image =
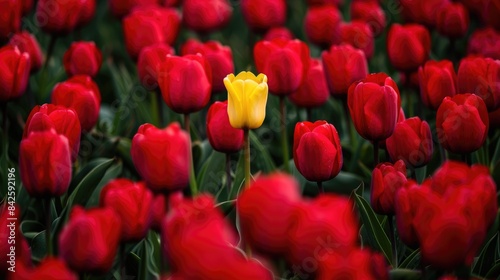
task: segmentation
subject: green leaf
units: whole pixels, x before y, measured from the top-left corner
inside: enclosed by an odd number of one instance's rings
[[[109,159],[103,158],[96,158],[88,163],[73,177],[67,192],[68,195],[72,194],[73,192],[76,188],[87,175],[94,169],[98,166],[107,161]]]
[[[500,275],[500,261],[497,261],[494,265],[488,272],[485,276],[485,278],[490,279],[498,279],[498,278]]]
[[[409,269],[417,267],[420,260],[420,249],[415,249],[399,266],[399,268],[409,268]]]
[[[258,152],[250,154],[256,157],[252,159],[253,169],[261,170],[267,173],[274,171],[276,167],[271,157],[267,148],[261,143],[259,139],[253,131],[250,131],[249,136],[251,145],[250,150],[254,149]]]
[[[482,276],[486,275],[493,265],[495,260],[494,261],[494,257],[497,245],[497,239],[498,233],[497,233],[489,240],[483,248],[475,265],[473,269],[473,272],[478,274]]]
[[[236,168],[234,181],[233,181],[231,190],[231,194],[229,199],[235,199],[239,193],[243,185],[245,175],[244,172],[244,158],[243,153],[240,153],[240,155]]]
[[[200,192],[208,192],[215,195],[220,188],[222,183],[222,179],[225,175],[225,154],[215,151],[213,151],[203,165],[197,177],[197,180]]]
[[[420,184],[425,180],[427,169],[427,165],[425,166],[420,168],[416,168],[415,170],[415,174],[417,182]]]
[[[108,169],[105,174],[102,178],[99,184],[95,189],[86,204],[86,208],[87,207],[97,206],[99,204],[100,194],[103,187],[112,180],[116,178],[121,174],[123,169],[123,165],[121,161],[120,161],[116,164],[115,164]]]
[[[31,251],[32,255],[32,259],[37,262],[38,262],[44,258],[47,252],[45,236],[45,229],[34,236],[30,244]]]
[[[420,280],[421,278],[421,272],[416,270],[402,269],[394,269],[389,272],[389,279],[394,280]]]
[[[373,248],[382,252],[385,256],[388,262],[392,264],[392,253],[391,244],[375,213],[374,212],[367,201],[361,196],[356,194],[354,197],[360,213],[362,221],[366,228],[369,238],[369,243]]]

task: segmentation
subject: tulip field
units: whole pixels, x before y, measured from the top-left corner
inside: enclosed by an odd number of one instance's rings
[[[0,279],[13,280],[151,280],[285,280],[314,279],[327,280],[500,279],[500,0],[0,0]]]

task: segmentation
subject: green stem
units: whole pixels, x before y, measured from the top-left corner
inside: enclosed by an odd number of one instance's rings
[[[244,152],[245,172],[245,187],[249,187],[251,178],[250,161],[250,144],[249,131],[248,129],[244,129],[244,142],[245,140],[244,147]]]
[[[52,222],[51,215],[51,200],[52,199],[48,198],[44,200],[44,206],[46,222],[46,235],[45,233],[46,240],[47,252],[47,256],[52,256],[53,254],[52,242],[51,231]]]
[[[158,86],[155,92],[158,112],[159,122],[159,126],[163,128],[164,126],[164,117],[163,100],[162,95],[160,90]]]
[[[312,108],[308,107],[307,109],[306,107],[306,120],[312,122]]]
[[[320,194],[324,193],[323,183],[322,181],[318,181],[317,183],[318,189]]]
[[[226,153],[226,183],[228,195],[228,199],[232,198],[231,197],[231,187],[232,183],[231,172],[231,158],[229,153]]]
[[[192,151],[190,131],[190,115],[185,113],[184,118],[184,125],[185,129],[189,136],[190,140],[189,150],[190,156],[190,169],[189,182],[191,193],[193,197],[198,193],[198,189],[196,179],[194,167],[194,161]]]
[[[379,143],[378,141],[374,141],[373,143],[374,161],[374,166],[378,165],[379,163]]]
[[[393,222],[393,215],[388,215],[387,217],[389,228],[390,233],[389,236],[392,247],[392,264],[395,269],[396,267],[397,269],[398,265],[397,246],[395,236],[395,230]]]
[[[280,96],[280,105],[281,125],[282,147],[284,166],[284,170],[286,173],[290,173],[289,166],[289,160],[288,145],[286,127],[286,113],[285,98],[284,96]]]

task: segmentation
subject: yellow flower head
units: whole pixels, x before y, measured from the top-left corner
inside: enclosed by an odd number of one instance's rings
[[[261,73],[257,76],[250,72],[242,71],[236,76],[233,74],[229,74],[224,80],[224,84],[228,92],[228,114],[231,126],[235,128],[244,129],[255,129],[261,126],[265,118],[266,105],[267,101],[268,93],[267,76]]]

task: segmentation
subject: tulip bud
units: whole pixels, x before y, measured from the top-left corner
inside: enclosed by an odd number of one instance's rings
[[[0,1],[2,8],[0,12],[0,40],[8,39],[11,34],[19,31],[21,26],[21,20],[23,5],[22,1],[16,0],[4,0]]]
[[[341,41],[341,34],[340,25],[342,20],[342,16],[338,9],[335,6],[327,5],[325,6],[316,6],[308,8],[307,12],[304,19],[304,26],[306,35],[309,41],[319,46],[327,48],[335,44],[339,44]]]
[[[387,50],[389,59],[392,65],[398,70],[407,72],[416,70],[421,65],[425,63],[429,56],[431,44],[430,36],[428,30],[423,26],[416,24],[408,24],[404,25],[396,24],[392,24],[387,36]]]
[[[415,168],[421,167],[427,164],[432,158],[433,148],[432,135],[428,123],[417,117],[412,117],[396,124],[393,134],[386,140],[386,147],[391,159],[395,161],[400,159],[404,161],[406,165]]]
[[[322,63],[319,59],[310,59],[309,64],[309,68],[303,83],[299,87],[298,89],[289,96],[291,102],[298,106],[307,108],[318,107],[322,105],[327,101],[329,97],[329,93],[328,86],[326,80]]]
[[[275,39],[271,41],[259,41],[254,47],[254,58],[256,66],[258,72],[265,73],[269,78],[269,89],[271,93],[280,96],[288,95],[299,88],[306,76],[310,59],[308,46],[303,42],[299,40],[292,40],[288,41],[283,39]]]
[[[59,237],[59,254],[73,270],[80,272],[84,272],[103,273],[109,271],[112,267],[120,240],[120,235],[121,223],[120,218],[115,211],[110,208],[97,208],[86,210],[80,206],[76,206],[72,209],[69,220],[63,229]]]
[[[231,126],[235,128],[246,129],[255,129],[260,127],[265,119],[265,115],[268,93],[267,76],[263,74],[256,76],[252,73],[243,71],[236,76],[233,74],[229,74],[224,80],[224,84],[228,92],[228,115]]]
[[[317,275],[315,279],[322,280],[336,279],[340,276],[345,277],[345,279],[370,279],[387,280],[389,279],[388,270],[383,256],[377,253],[373,253],[366,249],[354,248],[346,254],[341,254],[334,251],[332,253],[328,252],[325,252],[319,263]]]
[[[474,30],[469,38],[467,52],[469,54],[477,54],[481,56],[488,57],[496,60],[500,60],[500,49],[497,47],[500,43],[500,32],[490,27]]]
[[[136,59],[142,49],[145,47],[161,43],[172,45],[176,39],[180,26],[180,21],[181,19],[179,13],[174,8],[162,8],[152,6],[154,7],[143,7],[134,9],[132,12],[123,19],[123,28],[126,48],[130,56],[134,59]]]
[[[133,9],[137,7],[141,7],[156,6],[161,1],[155,0],[109,0],[109,7],[112,14],[116,17],[120,18],[129,14]]]
[[[211,93],[211,70],[207,60],[204,56],[198,54],[196,55],[186,55],[181,57],[177,56],[167,56],[165,62],[161,63],[158,77],[158,81],[162,94],[164,100],[169,107],[177,113],[186,114],[197,112],[207,105],[210,99]]]
[[[29,54],[25,52],[21,52],[16,46],[5,46],[0,49],[0,76],[2,77],[0,80],[0,101],[6,101],[20,97],[24,92],[28,82],[30,71],[30,61]]]
[[[65,193],[70,183],[72,173],[71,156],[70,148],[68,144],[68,140],[65,136],[57,134],[56,129],[51,129],[46,131],[35,131],[30,133],[26,138],[21,141],[19,155],[19,161],[21,177],[24,186],[29,195],[35,197],[50,197],[59,196]]]
[[[287,40],[292,40],[295,38],[293,34],[288,28],[284,27],[275,27],[270,29],[266,32],[266,33],[263,38],[263,40],[268,41],[270,41],[276,38],[279,38]]]
[[[27,265],[20,263],[14,273],[9,273],[9,280],[18,280],[41,279],[56,279],[73,280],[77,280],[78,278],[77,274],[76,274],[68,268],[63,260],[48,256],[42,260],[40,262],[37,267],[33,268]]]
[[[369,59],[373,56],[374,50],[374,37],[371,30],[369,25],[362,21],[355,21],[348,23],[340,23],[341,39],[342,43],[348,44],[358,49],[363,50],[367,59]]]
[[[370,28],[374,36],[379,36],[383,32],[386,25],[386,20],[384,10],[380,6],[379,1],[352,1],[351,6],[350,12],[352,21],[361,21],[366,22]]]
[[[289,252],[287,258],[292,264],[299,265],[311,258],[315,258],[318,254],[323,255],[334,250],[337,252],[345,252],[356,246],[358,242],[359,225],[358,220],[353,211],[353,206],[352,201],[345,197],[329,194],[323,194],[308,202],[304,202],[298,205],[292,213],[291,224],[286,235],[289,244],[288,248]]]
[[[150,190],[148,190],[143,182],[133,182],[127,179],[115,179],[106,184],[101,191],[100,198],[100,207],[111,207],[120,216],[121,222],[121,241],[124,242],[142,240],[146,235],[150,226],[152,218],[152,213],[151,208],[153,200],[153,196]]]
[[[14,34],[11,38],[9,42],[10,45],[15,46],[23,53],[27,53],[29,54],[31,70],[32,73],[40,69],[42,64],[42,52],[39,44],[35,37],[31,34],[23,30],[22,32]]]
[[[345,96],[347,93],[350,85],[356,81],[365,78],[368,73],[368,67],[366,57],[363,51],[353,48],[352,46],[343,44],[339,46],[332,46],[329,51],[323,51],[322,56],[322,61],[331,96]]]
[[[307,180],[311,181],[320,182],[329,180],[337,176],[341,169],[343,162],[342,149],[337,131],[333,125],[323,121],[317,121],[313,123],[307,121],[297,123],[295,127],[293,149],[295,165],[299,171]]]
[[[243,17],[248,26],[252,29],[258,31],[265,31],[273,27],[282,26],[285,24],[286,18],[286,0],[241,0],[241,6]]]
[[[102,55],[100,51],[96,46],[94,42],[89,42],[81,41],[79,42],[73,42],[70,47],[65,53],[63,58],[63,62],[65,70],[68,76],[79,75],[87,75],[92,77],[96,76],[98,72],[102,62]]]
[[[31,253],[30,248],[19,227],[20,223],[11,224],[13,220],[21,220],[20,206],[17,204],[13,204],[15,210],[12,210],[11,203],[4,203],[0,208],[0,276],[5,280],[9,274],[12,275],[18,274],[8,270],[12,263],[19,265],[17,266],[26,265],[31,265]],[[11,245],[15,245],[12,251]],[[11,261],[13,257],[14,261]]]
[[[160,69],[161,64],[166,61],[168,55],[175,55],[175,50],[169,45],[162,43],[157,44],[145,47],[140,52],[137,63],[137,69],[139,78],[141,83],[146,89],[151,90],[158,88],[158,76]]]
[[[436,127],[439,141],[444,148],[450,152],[464,154],[470,153],[480,148],[485,141],[488,133],[489,122],[488,113],[485,104],[481,98],[472,94],[459,94],[451,98],[446,96],[437,112],[436,121]]]
[[[36,7],[35,18],[39,27],[45,32],[57,35],[64,35],[69,33],[77,27],[86,23],[93,17],[95,10],[95,0],[67,0],[63,1],[57,0],[39,0]]]
[[[349,90],[347,101],[350,114],[357,132],[364,138],[371,141],[379,141],[384,140],[391,136],[395,128],[398,117],[399,108],[398,104],[399,96],[391,85],[382,85],[368,81],[369,82],[362,81],[362,82],[352,84]]]
[[[483,99],[487,107],[488,111],[494,111],[495,109],[500,107],[500,60],[494,60],[490,58],[472,57],[467,57],[461,60],[457,75],[458,79],[458,93],[474,93]]]
[[[210,107],[208,111],[206,123],[207,136],[211,145],[214,150],[224,153],[234,153],[239,151],[243,147],[244,141],[244,134],[243,130],[233,128],[230,123],[227,111],[227,101],[223,102],[216,102],[212,105]]]
[[[424,64],[426,65],[420,67],[418,71],[420,90],[420,95],[424,104],[434,110],[437,110],[445,96],[453,97],[457,91],[457,77],[452,62],[448,60],[436,61],[429,60]]]
[[[440,11],[437,15],[437,25],[436,25],[438,32],[445,36],[452,38],[460,38],[464,36],[467,32],[469,25],[469,17],[468,12],[464,6],[460,3],[450,2],[443,6]]]
[[[132,159],[138,172],[152,190],[157,192],[166,191],[170,191],[183,188],[188,185],[189,177],[190,155],[190,138],[188,134],[180,128],[179,123],[173,123],[161,130],[150,124],[145,124],[141,125],[132,140],[131,153]]]
[[[27,138],[32,131],[47,131],[53,129],[59,134],[66,137],[71,151],[71,158],[73,163],[76,159],[79,151],[80,145],[81,126],[78,116],[74,110],[51,104],[45,104],[40,106],[38,105],[33,108],[26,121],[23,135],[23,139]]]
[[[227,74],[234,72],[234,66],[232,52],[229,46],[225,46],[216,41],[210,41],[203,43],[190,39],[181,47],[181,54],[183,55],[200,53],[205,57],[211,69],[212,76],[211,83],[213,92],[223,91],[225,89],[223,81]]]
[[[395,205],[394,200],[397,191],[405,185],[407,181],[406,174],[406,168],[405,164],[402,160],[398,160],[394,165],[390,163],[381,163],[376,166],[372,172],[371,187],[370,186],[371,194],[371,204],[374,211],[379,214],[384,215],[394,215],[395,211]]]
[[[240,225],[243,239],[256,250],[273,255],[280,255],[285,253],[288,246],[285,238],[290,224],[293,220],[291,215],[295,206],[300,202],[301,198],[298,182],[288,175],[276,173],[276,174],[257,178],[250,187],[241,192],[237,201],[237,210],[240,220]]]
[[[225,27],[230,21],[232,14],[232,10],[231,3],[227,0],[183,0],[183,21],[188,28],[198,32],[205,33],[211,32]]]
[[[85,131],[89,131],[94,127],[98,120],[101,100],[100,92],[96,84],[89,76],[81,75],[76,75],[63,82],[56,84],[52,92],[52,102],[54,105],[58,105],[73,109],[77,114],[79,118],[82,130]]]

